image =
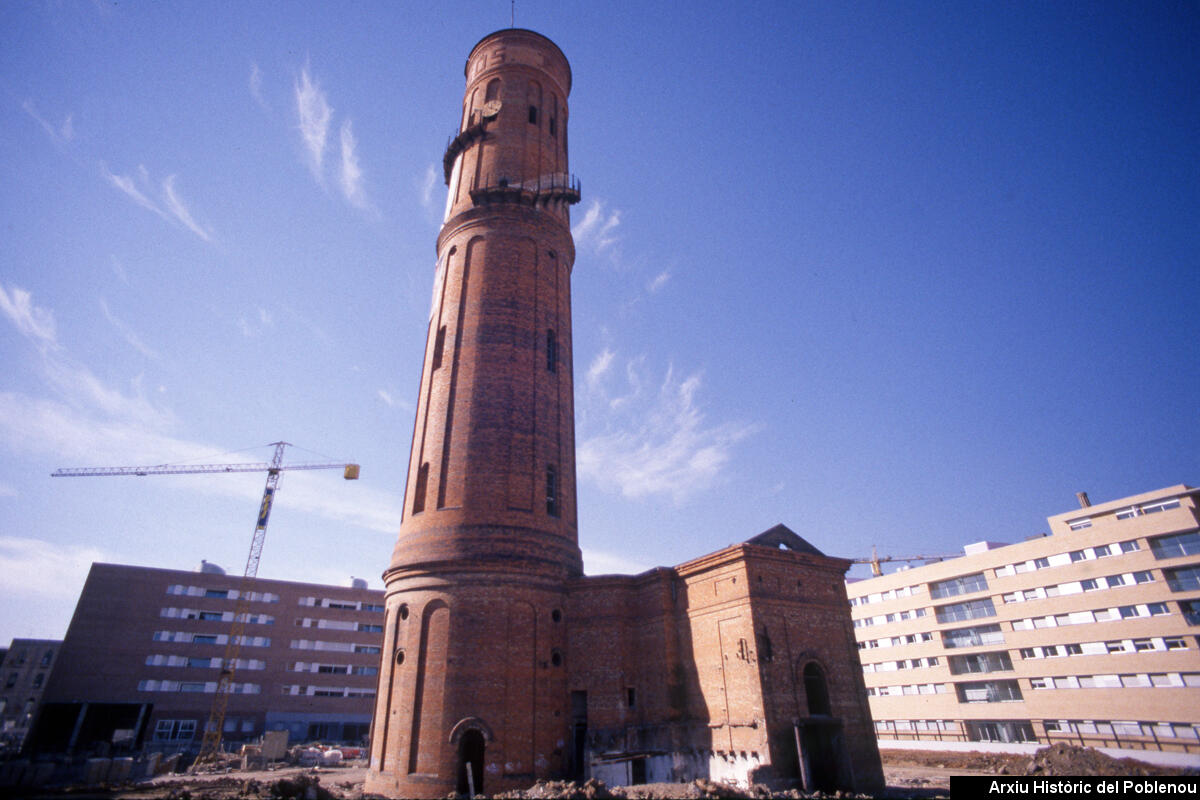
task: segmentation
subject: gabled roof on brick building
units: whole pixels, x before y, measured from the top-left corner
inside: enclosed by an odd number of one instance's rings
[[[746,540],[746,544],[757,545],[785,549],[800,553],[805,553],[825,557],[825,554],[783,524],[779,524],[758,535]]]

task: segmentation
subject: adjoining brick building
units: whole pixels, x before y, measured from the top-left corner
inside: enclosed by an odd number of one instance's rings
[[[493,792],[526,787],[537,779],[594,776],[618,783],[705,778],[868,791],[881,787],[882,776],[842,581],[850,562],[828,557],[782,526],[740,544],[679,565],[634,576],[583,577],[576,522],[570,282],[574,256],[568,208],[580,198],[579,183],[569,172],[566,146],[571,69],[557,45],[531,30],[503,29],[481,39],[468,56],[461,119],[442,159],[449,197],[437,248],[433,296],[400,533],[387,571],[384,649],[366,789],[401,797],[442,797],[455,790]]]
[[[1081,494],[1081,507],[1048,518],[1050,533],[1008,546],[985,542],[966,546],[965,556],[847,584],[874,723],[882,746],[918,741],[923,748],[968,741],[975,748],[1014,743],[1056,743],[1186,754],[1200,764],[1200,490],[1178,485],[1094,506]]]
[[[27,639],[14,639],[7,651],[0,650],[0,736],[0,751],[15,750],[21,747],[36,716],[46,684],[62,642],[55,640]]]
[[[46,687],[30,746],[37,751],[53,752],[148,748],[167,752],[197,750],[209,716],[243,578],[229,575],[210,564],[195,572],[93,563]],[[230,744],[258,739],[266,730],[287,730],[292,741],[319,740],[363,744],[368,736],[381,652],[383,593],[360,584],[349,587],[257,579],[251,592],[248,617],[224,723],[224,740]]]

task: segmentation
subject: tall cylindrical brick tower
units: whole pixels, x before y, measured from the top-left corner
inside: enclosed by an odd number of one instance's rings
[[[468,55],[462,116],[442,162],[449,189],[444,224],[438,237],[436,272],[400,534],[388,569],[384,653],[373,729],[367,790],[397,797],[443,797],[453,790],[500,791],[563,773],[568,716],[564,616],[566,580],[582,573],[576,521],[570,281],[574,252],[568,207],[579,199],[579,187],[567,170],[569,63],[554,42],[530,30],[504,29],[483,38]]]

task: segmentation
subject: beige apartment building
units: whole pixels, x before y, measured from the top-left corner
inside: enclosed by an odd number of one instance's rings
[[[1200,539],[1197,489],[1179,485],[1093,506],[1082,493],[1079,508],[1048,518],[1050,532],[1012,545],[981,542],[964,547],[964,556],[846,584],[860,656],[878,741],[1048,743],[1200,754]]]

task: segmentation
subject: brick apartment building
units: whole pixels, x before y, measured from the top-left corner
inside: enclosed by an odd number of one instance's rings
[[[197,749],[210,711],[242,581],[208,564],[194,572],[93,563],[46,687],[32,740],[34,750],[55,752],[127,747],[172,751]],[[265,730],[288,730],[292,741],[318,740],[364,744],[369,732],[381,651],[383,594],[380,590],[259,579],[253,586],[245,632],[224,723],[224,741],[235,743],[260,737]]]
[[[21,747],[34,719],[62,642],[55,640],[27,639],[14,639],[7,651],[0,651],[0,741],[0,750],[15,750]]]
[[[846,584],[875,726],[880,742],[917,741],[932,747],[939,742],[1054,743],[1200,754],[1200,512],[1196,509],[1199,490],[1179,485],[1092,506],[1082,494],[1081,507],[1049,518],[1050,533],[1015,544],[968,544],[962,557]]]
[[[558,46],[536,32],[510,28],[483,37],[468,55],[463,106],[442,161],[448,192],[444,223],[437,240],[433,294],[400,532],[385,578],[384,653],[366,791],[397,797],[443,797],[452,792],[522,789],[539,779],[594,776],[620,784],[712,778],[831,790],[881,788],[882,775],[843,586],[847,560],[830,558],[782,526],[743,543],[684,563],[634,576],[584,576],[577,538],[570,282],[575,254],[568,212],[580,198],[580,183],[568,172],[567,137],[571,68]]]

